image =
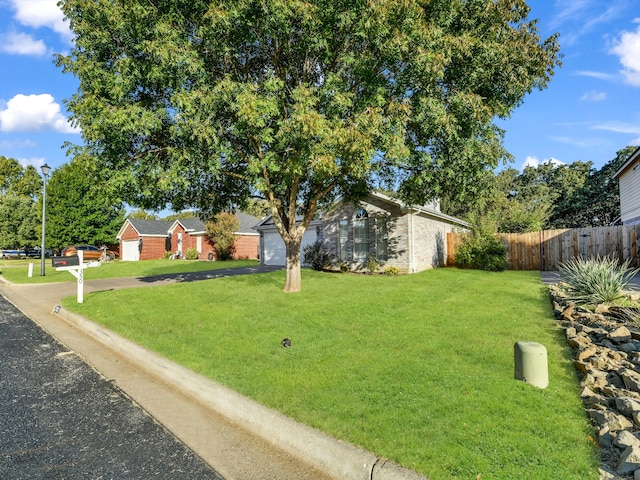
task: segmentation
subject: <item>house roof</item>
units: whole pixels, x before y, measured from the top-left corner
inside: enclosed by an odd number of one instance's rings
[[[176,219],[172,224],[169,230],[173,231],[177,225],[181,225],[184,229],[184,230],[190,234],[204,234],[206,231],[206,227],[204,223],[199,218],[195,217],[180,219]]]
[[[155,220],[148,220],[134,218],[126,219],[123,225],[115,238],[120,239],[128,224],[137,232],[139,236],[167,236],[168,231],[174,222],[169,221]]]
[[[253,231],[253,227],[260,222],[259,218],[240,212],[236,212],[235,215],[239,222],[239,229],[233,233],[237,235],[257,235],[255,231]],[[204,222],[197,217],[191,217],[193,218],[182,219],[178,219],[171,225],[170,230],[173,230],[176,225],[181,224],[186,231],[193,235],[202,234],[206,234],[206,226]]]
[[[399,200],[378,192],[373,192],[369,195],[387,203],[392,204],[404,209],[410,210],[419,215],[431,217],[452,224],[467,228],[471,227],[469,223],[457,218],[442,213],[436,209],[435,205],[426,205],[420,206],[408,205]],[[271,214],[253,227],[257,230],[263,230],[276,228]],[[321,222],[321,219],[313,219],[310,226]],[[300,222],[303,216],[296,216],[296,222]],[[338,200],[331,209],[340,204],[342,200]]]
[[[269,229],[275,228],[275,223],[273,219],[273,215],[269,215],[264,218],[257,224],[252,227],[256,230],[260,230]],[[322,221],[319,219],[314,219],[310,222],[310,226],[319,224]],[[303,220],[303,216],[299,215],[296,218],[296,223],[298,224]]]
[[[638,147],[631,155],[629,158],[622,166],[614,175],[613,177],[614,179],[619,177],[633,162],[639,158],[640,158],[640,147]]]
[[[431,217],[446,223],[452,224],[467,228],[471,227],[469,223],[458,218],[440,212],[437,202],[425,205],[411,205],[385,194],[378,192],[371,192],[369,196],[400,208],[406,211],[411,211],[416,214],[423,216]],[[339,200],[332,208],[340,204],[343,200]]]
[[[115,238],[120,239],[128,225],[132,226],[139,236],[157,236],[166,237],[169,231],[173,231],[178,224],[182,226],[190,235],[204,235],[206,231],[205,223],[197,217],[178,219],[174,221],[156,220],[147,220],[132,218],[126,220]],[[252,228],[261,221],[255,217],[237,211],[236,216],[240,223],[239,230],[233,234],[246,235],[258,235]]]
[[[453,224],[468,228],[471,225],[467,222],[455,217],[447,215],[441,212],[433,204],[419,206],[406,204],[400,200],[378,192],[374,192],[370,195],[392,204],[394,204],[406,209],[411,210],[420,215],[431,217],[441,220],[447,223]]]
[[[261,222],[261,219],[241,212],[236,212],[236,216],[240,223],[238,233],[250,235],[255,235],[254,227]]]

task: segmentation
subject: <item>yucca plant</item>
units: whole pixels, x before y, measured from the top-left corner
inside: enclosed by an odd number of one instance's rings
[[[630,270],[628,261],[621,263],[616,258],[606,257],[599,257],[595,259],[585,259],[579,258],[568,261],[560,266],[560,273],[565,284],[568,299],[580,304],[588,304],[611,303],[621,298],[633,277],[640,269]]]

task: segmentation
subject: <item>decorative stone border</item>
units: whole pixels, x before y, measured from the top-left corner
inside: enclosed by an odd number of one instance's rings
[[[624,313],[623,308],[600,305],[593,310],[577,306],[565,298],[560,285],[551,285],[549,289],[556,317],[565,331],[568,343],[574,349],[574,364],[580,375],[581,397],[587,413],[598,433],[598,442],[601,448],[600,480],[640,479],[640,325],[631,325]],[[630,300],[638,301],[639,295],[629,295]]]

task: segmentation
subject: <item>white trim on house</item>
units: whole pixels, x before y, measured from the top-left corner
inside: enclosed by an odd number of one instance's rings
[[[618,178],[620,194],[620,219],[624,225],[634,225],[640,223],[640,147],[633,152],[629,158],[614,175],[613,178]]]

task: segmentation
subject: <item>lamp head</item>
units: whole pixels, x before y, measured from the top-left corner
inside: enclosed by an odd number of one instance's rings
[[[49,175],[51,169],[50,165],[49,167],[46,163],[42,165],[41,168],[42,173],[45,177]]]

